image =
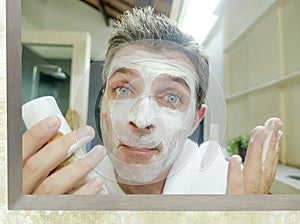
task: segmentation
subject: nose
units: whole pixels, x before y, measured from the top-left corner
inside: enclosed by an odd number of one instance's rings
[[[130,121],[129,124],[130,130],[136,135],[140,135],[140,136],[144,135],[148,135],[151,134],[154,128],[154,125],[151,124],[147,126],[142,127],[138,127],[135,123]]]
[[[152,123],[154,119],[155,107],[150,97],[146,97],[139,99],[132,107],[130,111],[128,124],[132,132],[137,135],[150,135],[155,128],[155,125]]]

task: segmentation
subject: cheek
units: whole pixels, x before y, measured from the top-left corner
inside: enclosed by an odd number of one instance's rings
[[[101,113],[100,117],[100,121],[102,136],[103,142],[105,147],[107,147],[107,149],[112,149],[113,145],[113,140],[114,138],[112,125],[110,115],[109,117],[109,113]]]
[[[183,113],[179,111],[165,111],[165,113],[162,113],[161,116],[162,119],[165,123],[166,128],[166,132],[162,142],[164,150],[163,154],[174,154],[174,156],[176,156],[182,148],[186,140],[190,133],[192,126],[193,117],[194,113],[191,112],[187,113]]]
[[[186,132],[188,136],[189,136],[194,129],[194,127],[197,121],[197,113],[198,111],[196,109],[195,102],[193,101],[191,101],[188,108],[186,112],[183,112],[183,117],[182,121],[184,125],[183,128],[184,132]]]
[[[175,147],[177,140],[180,134],[182,134],[182,128],[183,126],[181,113],[178,111],[173,111],[167,110],[169,111],[165,111],[165,113],[160,113],[160,116],[165,125],[166,129],[165,133],[163,134],[165,135],[163,139],[163,147],[166,148],[171,148]]]
[[[167,131],[166,135],[170,134],[171,135],[181,132],[186,129],[185,119],[185,114],[184,114],[178,110],[174,110],[167,108],[162,108],[159,113],[158,115],[163,123],[164,123]]]
[[[110,120],[110,116],[109,118],[108,113],[101,113],[100,116],[100,120],[101,130],[105,133],[107,133],[108,130],[111,125],[107,125],[111,123]]]
[[[107,140],[111,135],[111,119],[109,115],[109,110],[108,106],[109,104],[107,102],[106,97],[103,97],[100,108],[100,126],[102,134],[103,143],[106,144],[107,144]]]

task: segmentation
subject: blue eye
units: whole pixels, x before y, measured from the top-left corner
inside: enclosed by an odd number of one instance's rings
[[[180,98],[177,96],[173,94],[168,94],[170,95],[165,96],[165,100],[169,103],[174,104],[176,104],[180,102]]]
[[[125,87],[117,87],[116,90],[117,94],[123,96],[130,94],[131,90],[130,92],[129,88]]]

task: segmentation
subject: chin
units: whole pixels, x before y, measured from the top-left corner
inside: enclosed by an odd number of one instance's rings
[[[137,185],[141,185],[153,183],[158,182],[166,178],[161,175],[167,168],[165,166],[165,161],[160,161],[153,163],[145,165],[136,165],[128,164],[115,158],[111,160],[114,164],[115,170],[118,176],[118,181],[123,183],[126,184]]]

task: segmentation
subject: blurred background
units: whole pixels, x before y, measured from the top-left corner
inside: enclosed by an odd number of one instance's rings
[[[201,142],[209,139],[218,141],[224,148],[225,154],[233,151],[227,150],[238,139],[247,140],[247,136],[256,125],[262,125],[270,117],[280,117],[284,124],[284,136],[281,146],[280,163],[275,181],[271,189],[271,193],[300,193],[300,150],[297,140],[300,123],[300,60],[300,25],[300,1],[294,0],[174,0],[22,0],[23,79],[22,83],[23,103],[42,95],[54,95],[64,115],[71,109],[78,112],[81,125],[88,124],[95,126],[95,104],[101,85],[101,72],[108,38],[114,21],[122,13],[135,7],[151,5],[155,10],[177,21],[181,28],[192,35],[205,49],[208,55],[212,73],[218,83],[210,84],[209,101],[210,109],[214,113],[208,113],[196,137]],[[97,138],[92,144],[97,144],[101,140]],[[225,112],[221,101],[226,105]]]

